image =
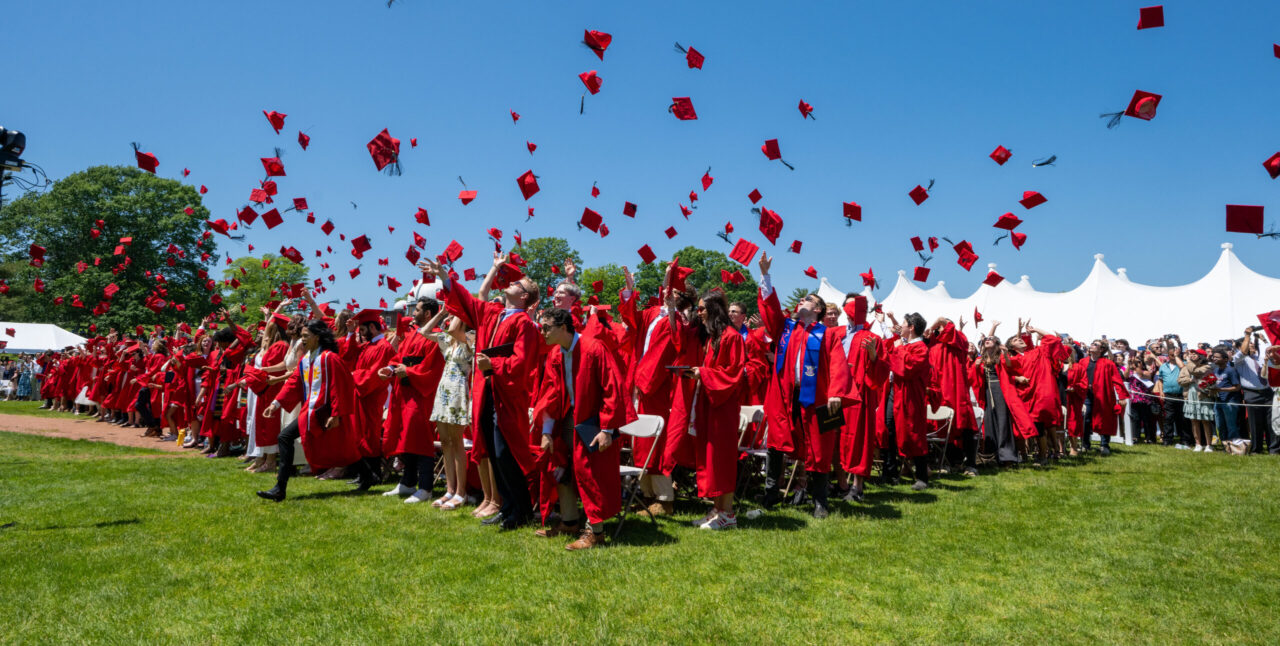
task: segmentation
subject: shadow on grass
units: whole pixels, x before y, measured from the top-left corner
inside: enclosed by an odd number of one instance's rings
[[[361,491],[357,489],[340,489],[334,490],[310,493],[296,496],[289,496],[290,500],[298,501],[318,499],[319,500],[337,497],[359,497],[375,495],[378,492],[368,491]]]
[[[45,531],[69,529],[103,529],[121,526],[141,524],[141,520],[137,518],[132,518],[128,519],[121,519],[88,524],[66,525],[52,525],[40,527],[23,528],[18,526],[17,522],[12,522],[0,528],[15,528],[28,531]]]

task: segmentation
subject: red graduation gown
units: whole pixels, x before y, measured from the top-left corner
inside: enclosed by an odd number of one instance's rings
[[[957,431],[973,431],[978,428],[970,396],[971,391],[968,355],[970,341],[953,323],[948,323],[934,335],[929,351],[932,379],[930,390],[934,397],[934,403],[951,407],[955,414],[952,434],[953,441],[960,442],[963,436]]]
[[[357,400],[356,414],[361,450],[361,457],[382,457],[383,415],[389,390],[387,381],[378,376],[378,371],[389,364],[395,355],[395,351],[383,336],[374,341],[363,344],[354,368],[351,372]]]
[[[383,438],[383,454],[388,456],[409,453],[425,456],[435,456],[436,424],[430,420],[433,411],[436,391],[445,367],[444,357],[435,344],[420,333],[412,324],[401,336],[398,352],[391,365],[417,364],[406,368],[407,376],[403,378],[394,377],[391,382],[391,392]]]
[[[1094,400],[1092,411],[1092,431],[1101,435],[1112,436],[1116,434],[1117,424],[1117,416],[1116,407],[1119,401],[1128,400],[1128,392],[1115,364],[1111,359],[1104,357],[1097,359],[1088,357],[1080,363],[1084,365],[1086,385],[1092,392]],[[1097,362],[1091,387],[1087,382],[1087,369],[1089,362]]]
[[[259,446],[271,446],[276,445],[280,428],[280,414],[269,418],[263,417],[263,413],[276,397],[282,387],[282,383],[268,385],[269,378],[274,375],[250,366],[245,368],[245,376],[248,387],[256,394],[255,409],[249,413],[254,415],[255,426],[254,443]],[[279,340],[270,345],[263,353],[261,363],[264,368],[282,363],[288,351],[289,344],[285,341]]]
[[[876,415],[889,374],[889,366],[885,358],[887,346],[882,338],[866,329],[857,330],[849,344],[849,354],[844,354],[844,341],[848,328],[842,327],[837,330],[838,347],[848,366],[849,376],[846,400],[851,402],[844,407],[845,424],[840,433],[840,459],[842,468],[848,473],[865,477],[869,476],[879,447],[876,432]],[[877,351],[875,361],[871,360],[862,346],[869,341],[874,343]]]
[[[671,414],[673,409],[674,392],[677,383],[667,365],[677,365],[681,349],[679,344],[683,334],[678,319],[673,327],[669,316],[664,316],[659,307],[650,307],[640,312],[636,311],[637,293],[631,292],[630,297],[620,300],[620,313],[634,335],[634,358],[633,380],[637,395],[637,413],[661,416],[664,421],[664,432],[656,439],[636,438],[633,443],[633,460],[637,467],[643,467],[646,457],[652,455],[648,465],[650,471],[670,475],[677,465],[677,439],[673,437]]]
[[[1034,422],[1056,427],[1062,425],[1061,403],[1058,387],[1057,375],[1062,363],[1067,358],[1067,350],[1058,337],[1053,335],[1042,337],[1039,344],[1035,347],[1014,358],[1019,372],[1030,380],[1029,386],[1021,391],[1025,393],[1029,412]]]
[[[355,388],[349,372],[336,353],[326,350],[320,352],[314,364],[309,364],[305,356],[276,397],[284,411],[302,404],[297,420],[304,452],[313,472],[318,472],[335,467],[344,467],[354,463],[360,458],[359,440],[354,413],[356,406],[354,394]],[[341,421],[335,428],[324,429],[323,422],[315,412],[326,405],[330,406],[330,416],[337,416]]]
[[[927,436],[930,429],[927,419],[927,389],[932,377],[926,345],[921,341],[903,344],[900,339],[898,344],[888,354],[888,364],[893,377],[895,433],[900,456],[908,459],[928,455]]]
[[[1067,385],[1068,389],[1066,407],[1067,411],[1066,426],[1070,437],[1079,438],[1084,436],[1084,425],[1083,406],[1085,398],[1085,392],[1088,387],[1084,361],[1080,361],[1071,365],[1067,372]]]
[[[1013,382],[1013,377],[1018,376],[1017,363],[1011,360],[1008,366],[1001,362],[996,362],[996,370],[1010,418],[1011,431],[1015,437],[1024,439],[1037,437],[1038,433],[1028,407]],[[975,396],[985,407],[987,400],[987,384],[984,376],[982,360],[978,359],[974,364]]]
[[[693,425],[697,432],[693,440],[697,470],[697,482],[699,497],[712,498],[735,492],[737,473],[740,407],[747,390],[748,382],[745,371],[746,359],[745,343],[740,333],[732,328],[726,328],[721,335],[718,350],[709,339],[704,347],[699,374],[700,383],[695,399],[695,413]]]

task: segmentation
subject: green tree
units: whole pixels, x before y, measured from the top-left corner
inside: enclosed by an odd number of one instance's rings
[[[218,260],[215,237],[203,237],[203,223],[210,216],[195,188],[127,166],[97,166],[66,176],[43,194],[29,193],[0,208],[0,260],[23,262],[13,278],[9,297],[0,296],[0,306],[34,322],[50,322],[87,336],[91,323],[104,332],[106,328],[129,329],[136,325],[169,324],[199,319],[214,310],[203,274]],[[26,266],[30,244],[47,248],[42,268]],[[166,303],[158,314],[144,306],[150,294]],[[35,293],[31,287],[37,277],[43,279],[45,293]],[[120,288],[111,298],[103,291],[110,283]],[[182,256],[166,252],[171,244],[184,252]],[[110,309],[96,316],[93,310],[102,303]],[[84,307],[71,305],[76,294]],[[53,305],[58,296],[65,300],[62,306]]]
[[[523,241],[521,246],[513,250],[528,262],[523,272],[537,282],[545,297],[547,287],[555,287],[563,278],[563,274],[554,274],[551,270],[552,266],[562,267],[565,258],[571,258],[580,270],[583,266],[580,254],[570,246],[566,239],[557,237],[539,237]],[[486,261],[482,270],[479,265],[476,270],[482,274],[488,270],[489,265]]]
[[[615,264],[611,263],[597,267],[593,267],[582,270],[577,282],[582,289],[584,301],[594,294],[592,283],[599,281],[603,282],[602,291],[598,294],[600,302],[609,304],[616,308],[619,303],[619,291],[625,288],[625,277],[621,267]]]
[[[804,288],[796,287],[787,298],[785,302],[785,307],[790,310],[794,311],[799,303],[810,294],[810,291]]]
[[[306,266],[294,263],[286,258],[269,253],[260,257],[246,256],[235,259],[232,264],[224,269],[222,288],[224,302],[237,324],[247,327],[262,319],[261,308],[266,307],[269,302],[282,300],[279,287],[308,281],[308,271]],[[295,302],[287,311],[291,312],[301,311]],[[238,287],[234,287],[229,283],[233,280],[238,281]],[[264,261],[268,261],[264,270]]]
[[[686,280],[688,286],[700,294],[716,287],[724,292],[727,302],[742,302],[749,311],[754,311],[757,298],[757,286],[747,268],[730,259],[723,252],[688,246],[675,253],[681,266],[695,269]],[[660,290],[667,262],[657,261],[651,264],[642,265],[636,277],[636,289],[643,297],[656,296]],[[741,284],[733,285],[722,281],[722,270],[730,272],[739,271],[745,279]]]

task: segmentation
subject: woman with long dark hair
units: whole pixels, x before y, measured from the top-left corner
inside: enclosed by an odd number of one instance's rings
[[[1035,433],[1035,426],[1013,382],[1016,377],[1014,365],[1006,349],[994,335],[995,324],[990,335],[982,340],[979,347],[980,355],[976,365],[978,372],[978,385],[977,396],[984,409],[983,426],[983,438],[994,446],[997,462],[1002,466],[1021,462],[1014,436],[1028,437]]]
[[[699,496],[712,499],[714,507],[694,526],[712,530],[730,529],[737,525],[734,509],[734,493],[737,481],[738,439],[739,410],[746,393],[746,348],[741,333],[734,328],[729,317],[727,303],[721,291],[713,290],[702,297],[696,309],[702,358],[700,366],[687,369],[684,375],[693,379],[697,386],[694,398],[694,413],[692,425],[696,434],[694,441]]]

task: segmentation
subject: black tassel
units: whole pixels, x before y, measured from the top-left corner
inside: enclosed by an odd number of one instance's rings
[[[585,104],[585,93],[581,96],[580,101],[580,115],[584,114]]]
[[[1125,113],[1123,112],[1108,113],[1100,114],[1100,118],[1109,118],[1106,127],[1109,129],[1116,127],[1120,122]]]
[[[461,176],[456,177],[464,187],[465,188],[469,188],[466,183]]]
[[[935,183],[935,180],[931,178],[928,183],[928,185],[925,190],[927,191],[925,192],[931,191]]]
[[[683,47],[677,42],[675,44],[675,49],[679,52],[687,55],[687,49]]]
[[[790,164],[783,159],[779,158],[779,160],[782,163],[791,170],[794,171],[795,167]]]
[[[993,246],[998,246],[999,242],[1004,239],[1010,236],[1008,235],[1010,234],[1005,234],[996,238],[993,244]]]
[[[731,240],[726,232],[719,232],[715,235],[727,243],[732,244]]]
[[[1042,160],[1032,161],[1032,167],[1050,166],[1055,164],[1057,158],[1055,154]]]
[[[397,155],[395,160],[384,169],[384,172],[389,176],[398,176],[402,175],[402,169]]]

